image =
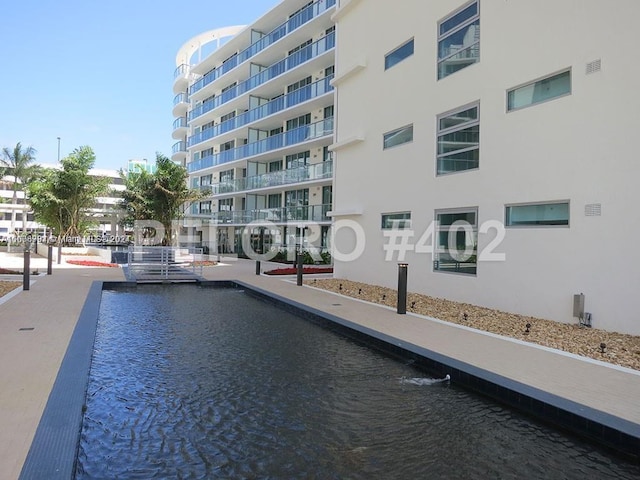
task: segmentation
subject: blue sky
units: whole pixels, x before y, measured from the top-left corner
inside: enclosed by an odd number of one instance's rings
[[[96,153],[96,168],[125,168],[129,158],[155,159],[156,150],[170,157],[173,143],[172,130],[173,73],[178,49],[191,38],[202,32],[226,26],[250,24],[277,4],[279,0],[252,0],[183,2],[162,0],[34,0],[3,2],[0,35],[0,146],[13,148],[18,141],[36,148],[38,163],[57,163],[58,136],[62,158],[81,145],[90,145]]]

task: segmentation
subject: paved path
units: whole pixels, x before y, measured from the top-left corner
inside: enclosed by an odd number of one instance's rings
[[[297,287],[291,278],[255,276],[255,262],[223,258],[224,265],[203,268],[203,276],[208,279],[238,280],[308,306],[339,316],[364,327],[376,330],[395,338],[397,343],[418,345],[438,353],[473,365],[640,425],[640,409],[636,400],[640,397],[640,372],[633,371],[449,324],[412,314],[398,315],[393,310],[308,287]],[[91,283],[95,280],[125,280],[120,268],[83,268],[63,265],[54,265],[53,276],[37,276],[29,291],[19,293],[0,305],[0,427],[0,480],[12,480],[18,477],[44,407]],[[0,252],[0,267],[21,267],[21,258],[10,258]],[[42,263],[41,271],[46,271],[46,259],[34,258],[33,266]],[[263,270],[273,267],[265,262]]]

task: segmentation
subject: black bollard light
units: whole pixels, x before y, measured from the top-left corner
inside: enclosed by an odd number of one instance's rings
[[[258,275],[262,274],[261,273],[261,264],[260,260],[256,260],[255,274]]]
[[[398,283],[397,306],[397,314],[406,314],[407,292],[407,282],[408,264],[404,263],[398,263]]]
[[[29,243],[26,243],[24,252],[23,279],[23,291],[30,290],[30,248]]]
[[[47,275],[51,275],[52,273],[52,261],[53,249],[52,245],[48,245],[47,250]]]
[[[297,284],[298,286],[302,286],[303,282],[303,256],[299,250],[297,250],[296,253],[297,275]]]

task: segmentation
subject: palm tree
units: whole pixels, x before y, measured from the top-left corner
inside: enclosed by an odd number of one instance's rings
[[[34,164],[36,151],[32,146],[23,149],[19,141],[13,150],[6,147],[2,149],[2,158],[0,158],[0,168],[4,169],[6,173],[13,176],[13,194],[12,203],[15,207],[12,208],[11,227],[12,232],[15,231],[16,215],[17,211],[15,206],[18,204],[18,199],[17,192],[19,183],[25,185],[33,176],[37,166]],[[24,210],[22,218],[23,230],[25,226],[26,212]]]

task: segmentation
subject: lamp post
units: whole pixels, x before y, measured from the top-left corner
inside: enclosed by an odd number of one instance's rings
[[[62,248],[61,244],[61,240],[59,237],[58,242],[58,249],[57,260],[57,264],[61,264]],[[60,161],[60,143],[61,137],[57,137],[57,158],[58,164]]]

